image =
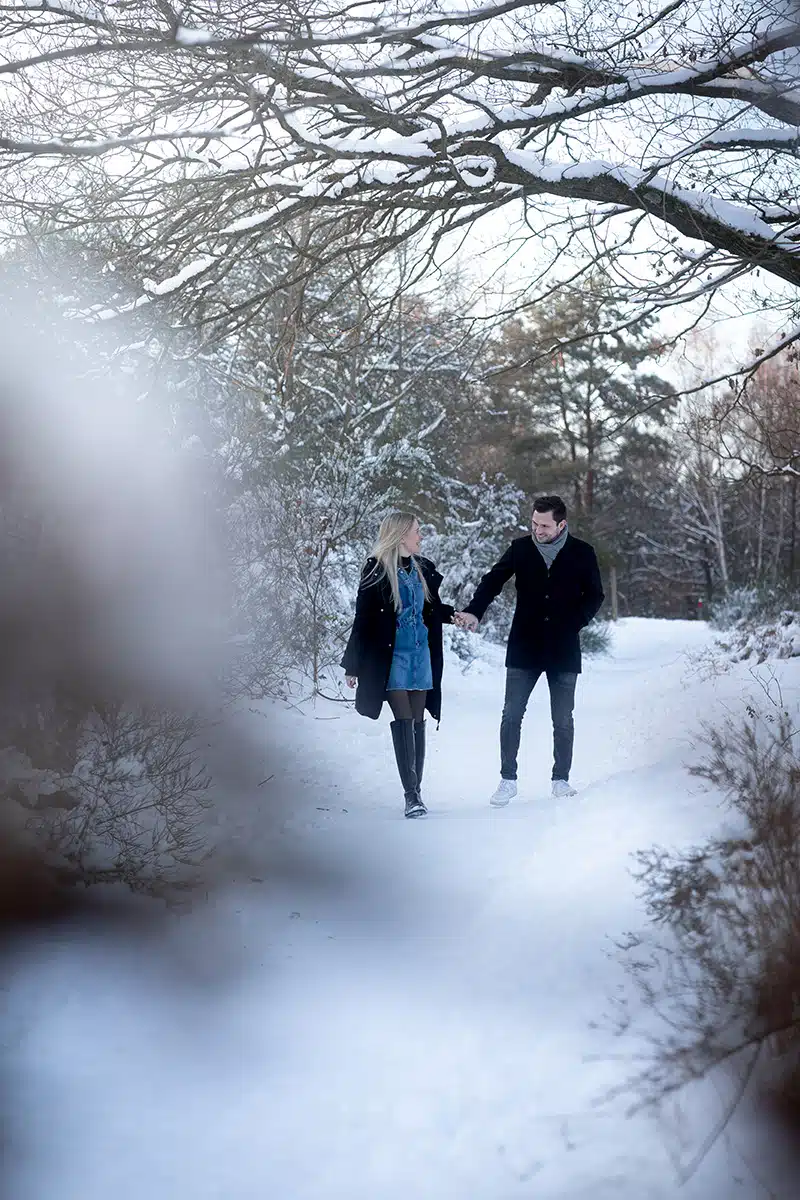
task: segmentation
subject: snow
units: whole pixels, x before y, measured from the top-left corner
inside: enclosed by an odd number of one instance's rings
[[[780,50],[795,44],[797,27],[795,23],[771,26],[766,22],[749,37],[729,43],[714,57],[697,57],[688,65],[678,62],[669,70],[649,70],[654,64],[663,65],[665,47],[661,46],[658,56],[653,62],[643,61],[634,67],[608,68],[607,63],[578,54],[562,46],[552,45],[536,38],[527,40],[526,50],[534,63],[538,58],[546,61],[538,67],[541,72],[552,65],[583,68],[589,71],[606,71],[626,77],[624,88],[654,90],[684,86],[697,80],[702,83],[710,77],[725,75],[728,86],[730,81],[730,64],[736,64],[734,71],[740,70],[738,64],[751,55],[757,62]],[[474,36],[475,27],[479,21],[488,20],[489,37],[492,30],[492,19],[514,5],[502,5],[495,8],[475,11],[469,15],[461,14],[429,20],[424,28],[380,27],[369,32],[368,37],[383,39],[390,36],[394,42],[421,43],[445,57],[470,55],[485,59],[505,59],[509,57],[509,49],[505,42],[505,27],[500,23],[501,36],[497,47],[476,43]],[[457,38],[451,39],[431,34],[425,30],[453,23],[466,23],[467,29]]]
[[[703,95],[712,95],[718,92],[728,96],[733,89],[737,94],[737,100],[754,102],[773,101],[775,96],[775,85],[771,82],[765,82],[759,79],[739,76],[733,80],[729,75],[723,78],[712,79],[703,84]],[[781,101],[786,105],[797,104],[800,99],[800,91],[796,88],[780,90]]]
[[[434,157],[434,153],[426,143],[436,135],[432,129],[421,130],[409,136],[401,136],[389,130],[378,131],[374,136],[357,136],[351,137],[331,136],[320,140],[312,129],[303,124],[297,113],[284,113],[284,120],[302,141],[314,144],[328,151],[333,151],[342,155],[383,154],[394,157],[417,159]],[[302,194],[318,194],[313,189],[309,191],[307,187]],[[312,186],[319,191],[320,185],[316,184]]]
[[[410,52],[405,60],[409,68],[418,71],[423,71],[427,68],[436,66],[453,58],[454,54],[459,52],[460,48],[457,44],[447,44],[440,49],[424,51],[420,50]]]
[[[756,146],[761,144],[776,145],[786,143],[789,147],[800,140],[800,127],[796,126],[781,129],[775,128],[736,128],[718,131],[703,139],[703,147],[748,144]]]
[[[174,275],[159,283],[147,279],[143,280],[143,287],[150,295],[161,296],[174,292],[189,280],[201,274],[210,268],[217,261],[213,256],[203,255],[188,264]]]
[[[121,304],[117,307],[111,308],[99,306],[84,311],[72,310],[68,311],[67,315],[91,321],[103,321],[115,319],[125,313],[133,311],[151,302],[151,296],[140,296],[133,300]]]
[[[377,30],[382,37],[390,35],[396,38],[404,34],[409,34],[417,40],[424,41],[431,45],[437,44],[437,38],[425,31],[434,27],[468,23],[470,26],[484,21],[488,22],[516,6],[505,0],[499,4],[479,5],[447,11],[446,5],[428,11],[424,24],[420,26],[389,25],[385,27],[378,25]]]
[[[460,157],[457,162],[460,177],[469,187],[482,187],[491,184],[494,180],[496,172],[496,161],[490,156],[473,156]]]
[[[507,105],[493,109],[482,100],[480,113],[446,118],[445,127],[451,135],[467,134],[501,126],[532,125],[564,117],[575,117],[599,109],[612,109],[617,104],[630,102],[635,97],[685,88],[699,76],[696,70],[683,69],[674,71],[653,73],[632,73],[624,83],[608,84],[600,88],[590,88],[575,95],[555,93],[539,104],[528,106]]]
[[[452,53],[454,49],[460,49],[460,47],[450,39],[446,39],[441,37],[426,33],[421,33],[414,40],[432,49],[443,50]]]
[[[362,169],[362,175],[364,183],[376,183],[390,185],[396,182],[404,173],[406,169],[403,163],[388,163],[376,161],[366,163]],[[341,181],[341,188],[348,188],[354,186],[358,181],[358,176],[345,176]]]
[[[597,160],[580,163],[546,162],[533,151],[511,148],[505,151],[506,159],[532,176],[546,182],[555,183],[565,179],[592,178],[606,175],[624,182],[633,188],[650,178],[648,173],[642,170],[614,164],[603,160]],[[654,187],[669,181],[655,179],[651,181]]]
[[[655,175],[643,170],[601,160],[578,163],[544,163],[540,156],[530,151],[518,149],[505,150],[505,156],[509,162],[544,182],[555,183],[571,179],[588,179],[606,176],[617,180],[634,189],[644,186],[646,191],[660,191],[693,208],[701,214],[755,238],[780,242],[782,238],[753,210],[701,191],[693,191],[679,186],[663,176]]]
[[[40,10],[44,8],[55,14],[66,14],[77,17],[83,20],[102,23],[107,19],[102,7],[80,0],[75,0],[74,4],[66,0],[47,0],[46,4],[41,0],[23,0],[23,7]]]
[[[705,215],[745,234],[770,241],[777,240],[774,230],[760,218],[756,212],[742,206],[704,192],[695,192],[675,185],[662,177],[655,177],[651,183]]]
[[[214,38],[212,34],[208,31],[203,29],[192,29],[182,26],[178,26],[175,35],[176,42],[182,46],[189,47],[208,44],[213,42]]]
[[[222,235],[228,235],[240,232],[244,232],[264,224],[274,218],[274,210],[270,209],[269,211],[252,214],[238,219],[223,228]]]
[[[236,848],[247,854],[240,885],[174,920],[162,948],[172,973],[155,957],[87,935],[26,949],[3,1002],[14,1031],[10,1069],[26,1073],[11,1127],[36,1152],[16,1163],[9,1193],[30,1200],[142,1200],[260,1200],[267,1195],[295,1200],[508,1200],[756,1200],[774,1180],[754,1180],[743,1160],[754,1147],[735,1122],[685,1187],[679,1188],[671,1156],[691,1157],[720,1113],[721,1098],[710,1085],[688,1100],[683,1128],[627,1113],[628,1098],[611,1101],[607,1094],[633,1070],[633,1045],[612,1039],[602,1020],[622,980],[611,942],[644,921],[628,871],[630,853],[654,842],[683,846],[718,828],[718,800],[687,774],[698,723],[759,690],[743,663],[715,678],[692,672],[688,656],[706,650],[715,635],[704,623],[628,620],[615,625],[613,655],[588,662],[578,688],[575,799],[552,801],[548,789],[550,732],[546,688],[534,692],[523,735],[519,799],[498,812],[486,804],[497,778],[497,731],[504,683],[501,649],[482,644],[478,667],[467,669],[448,651],[441,728],[429,721],[428,820],[404,821],[385,717],[374,723],[333,701],[286,710],[268,705],[240,714],[257,740],[269,733],[285,757],[271,766],[267,750],[242,797],[218,801],[214,829],[222,855]],[[787,697],[798,692],[800,666],[788,660],[776,664]],[[312,869],[306,878],[276,870],[277,852]],[[278,845],[269,820],[283,814]]]
[[[373,137],[327,137],[319,143],[329,150],[356,155],[374,153],[401,156],[405,158],[434,158],[434,151],[424,144],[424,138],[430,139],[430,131],[422,131],[422,135],[413,135],[408,138],[393,134],[383,133]]]
[[[776,620],[754,627],[749,626],[743,622],[736,628],[721,634],[719,639],[720,645],[733,662],[741,662],[748,661],[760,664],[769,660],[800,657],[800,614],[792,611],[785,611]]]

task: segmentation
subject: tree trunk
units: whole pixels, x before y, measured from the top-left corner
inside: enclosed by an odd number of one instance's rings
[[[713,573],[708,552],[708,543],[704,541],[703,550],[702,566],[704,578],[706,598],[706,604],[710,607],[713,602],[714,589],[713,586]]]
[[[795,578],[796,538],[797,483],[797,477],[792,475],[790,493],[790,538],[789,561],[789,581],[791,586],[794,586]]]
[[[782,480],[779,484],[778,525],[772,557],[771,572],[772,582],[777,583],[780,572],[780,568],[783,552],[783,546],[785,535],[786,509],[786,494],[788,481]]]
[[[589,372],[586,387],[585,416],[586,448],[585,510],[591,521],[593,511],[594,494],[595,444],[594,427],[592,406],[594,351],[594,343],[590,351]]]
[[[763,477],[760,482],[759,509],[759,519],[757,549],[756,564],[756,578],[760,581],[763,568],[763,557],[765,533],[766,489],[765,481]]]
[[[713,503],[714,531],[719,570],[724,593],[728,590],[729,580],[727,554],[723,521],[723,507],[719,492],[719,488],[715,487],[713,491]]]

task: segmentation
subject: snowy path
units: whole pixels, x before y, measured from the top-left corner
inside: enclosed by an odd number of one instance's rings
[[[626,1118],[624,1102],[597,1103],[630,1069],[601,1022],[622,976],[608,954],[611,940],[642,921],[628,870],[630,852],[655,842],[684,845],[715,826],[720,811],[685,770],[697,722],[753,688],[744,668],[712,683],[687,674],[685,652],[705,645],[709,630],[700,624],[632,621],[619,624],[613,657],[590,665],[579,686],[575,779],[580,796],[555,802],[548,795],[550,740],[546,687],[537,688],[524,729],[520,798],[504,811],[487,807],[497,773],[497,730],[504,677],[497,661],[466,677],[448,662],[443,724],[433,732],[425,791],[432,815],[424,822],[404,821],[385,722],[366,722],[339,704],[276,715],[287,760],[279,777],[220,820],[220,842],[247,847],[255,879],[182,926],[193,945],[208,932],[210,953],[221,938],[242,964],[232,987],[163,1007],[154,981],[137,979],[135,962],[90,946],[32,962],[12,989],[34,1009],[38,1035],[21,1043],[20,1062],[37,1068],[48,1099],[29,1112],[28,1129],[37,1136],[52,1132],[52,1112],[70,1069],[69,1110],[50,1164],[29,1165],[14,1195],[37,1200],[54,1195],[49,1168],[58,1167],[58,1200],[218,1200],[495,1200],[728,1199],[764,1196],[733,1147],[722,1141],[689,1185],[679,1192],[670,1158],[678,1134],[642,1116]],[[284,841],[343,873],[344,888],[268,887],[254,871],[269,851],[260,841],[265,807],[289,795],[296,812],[285,824]],[[689,1130],[683,1153],[695,1147],[713,1120],[715,1096],[701,1096],[702,1123]]]

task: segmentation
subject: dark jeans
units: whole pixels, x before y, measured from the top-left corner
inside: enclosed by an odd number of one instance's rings
[[[522,720],[532,691],[542,671],[508,667],[507,671],[505,698],[500,731],[501,757],[501,775],[503,779],[517,780],[517,757],[520,741]],[[577,673],[546,671],[549,684],[553,730],[554,761],[552,779],[568,780],[572,762],[574,735],[573,712]]]

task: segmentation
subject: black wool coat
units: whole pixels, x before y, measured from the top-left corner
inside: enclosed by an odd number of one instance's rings
[[[376,567],[376,560],[370,556],[364,567],[356,602],[355,618],[341,664],[346,674],[357,676],[356,710],[362,715],[375,719],[379,718],[384,702],[394,649],[397,624],[390,584]],[[439,720],[441,713],[441,684],[443,669],[443,623],[452,623],[454,609],[440,600],[439,591],[443,577],[430,560],[418,556],[417,561],[426,580],[431,598],[425,601],[422,615],[428,631],[433,687],[427,692],[426,708],[434,719]]]
[[[513,575],[517,593],[516,607],[507,645],[506,667],[581,673],[580,631],[596,614],[605,600],[595,551],[588,543],[569,535],[549,570],[530,534],[514,540],[498,562],[481,580],[472,600],[465,610],[481,619],[489,605]]]

